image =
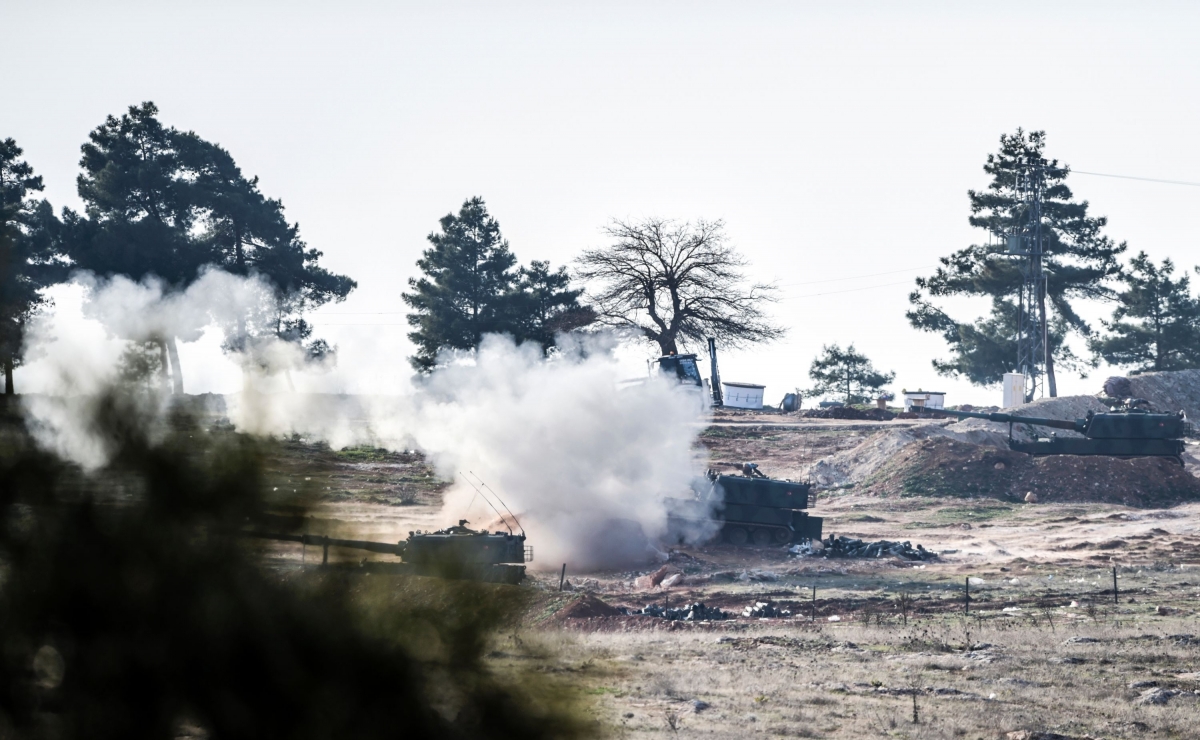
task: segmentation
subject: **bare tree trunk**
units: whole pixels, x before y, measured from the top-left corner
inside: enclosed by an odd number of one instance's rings
[[[173,384],[172,393],[181,396],[184,392],[183,382],[178,351],[176,337],[170,336],[167,341],[167,347],[171,363],[171,373]]]
[[[1043,344],[1045,355],[1047,389],[1050,397],[1057,397],[1057,388],[1054,368],[1053,353],[1049,344],[1048,317],[1046,302],[1046,292],[1044,281],[1038,288],[1039,313],[1040,317]]]
[[[15,394],[13,376],[14,362],[11,356],[5,358],[4,364],[5,378],[5,396],[11,396]]]
[[[164,390],[168,387],[169,381],[170,366],[168,356],[167,344],[165,339],[158,340],[160,352],[160,377],[161,385]]]

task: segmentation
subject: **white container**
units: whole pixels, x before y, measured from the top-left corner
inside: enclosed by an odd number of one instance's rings
[[[921,407],[928,409],[939,409],[944,408],[944,404],[945,392],[930,392],[919,390],[911,392],[904,391],[904,408],[906,412],[911,411],[914,406]]]
[[[1003,403],[1002,408],[1008,409],[1023,405],[1025,402],[1025,375],[1018,373],[1005,373],[1003,377]]]
[[[722,381],[723,404],[727,407],[762,410],[765,386],[754,384]]]

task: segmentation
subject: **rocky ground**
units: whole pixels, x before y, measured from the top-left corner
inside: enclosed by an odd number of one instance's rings
[[[807,419],[793,415],[723,413],[701,433],[699,451],[715,468],[751,460],[776,477],[826,476],[813,512],[825,517],[825,534],[916,543],[943,554],[930,561],[832,559],[794,556],[785,549],[738,549],[722,545],[671,551],[669,561],[630,571],[567,574],[566,590],[558,591],[559,573],[532,572],[524,590],[529,604],[518,624],[495,639],[494,665],[532,667],[574,685],[605,733],[620,737],[726,737],[1083,738],[1195,738],[1200,714],[1200,489],[1189,472],[1162,461],[1034,459],[986,443],[987,429],[959,429],[948,421]],[[373,450],[332,452],[296,444],[275,465],[278,485],[306,486],[315,498],[313,531],[343,531],[374,539],[398,540],[410,529],[441,527],[439,504],[443,486],[415,452],[395,455]],[[652,615],[699,603],[708,619],[681,622]],[[277,563],[294,568],[305,555],[292,545],[267,548]],[[334,560],[355,562],[359,553],[333,553]],[[1024,503],[1021,493],[1039,491],[1039,503]]]

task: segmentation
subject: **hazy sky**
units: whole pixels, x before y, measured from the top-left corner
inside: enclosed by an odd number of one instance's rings
[[[147,99],[159,105],[163,121],[223,144],[269,196],[279,198],[330,268],[359,280],[352,298],[317,315],[318,332],[342,347],[341,363],[376,383],[400,382],[409,373],[401,293],[436,221],[471,195],[483,195],[519,259],[567,263],[582,249],[604,244],[601,228],[611,218],[725,219],[729,236],[753,262],[753,278],[778,281],[784,298],[773,310],[791,332],[783,342],[721,358],[725,379],[766,383],[768,402],[808,382],[807,366],[823,343],[852,343],[897,376],[895,387],[950,390],[949,402],[999,402],[999,393],[936,376],[929,359],[946,354],[940,338],[911,330],[904,316],[914,276],[929,273],[938,258],[983,237],[969,228],[966,190],[987,185],[981,166],[1001,134],[1021,127],[1047,130],[1050,155],[1083,171],[1200,182],[1200,6],[1193,3],[699,3],[341,2],[133,3],[0,0],[4,92],[0,94],[0,136],[17,138],[55,205],[79,206],[74,187],[80,145],[105,116]],[[1200,188],[1079,175],[1068,182],[1131,248],[1190,267],[1200,262],[1195,226]],[[200,347],[183,348],[188,392],[237,389],[231,369],[197,367]],[[1060,377],[1060,392],[1093,392],[1105,368],[1088,380]],[[33,365],[17,381],[36,385]]]

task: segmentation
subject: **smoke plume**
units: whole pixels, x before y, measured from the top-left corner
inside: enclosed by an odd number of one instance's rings
[[[499,518],[463,476],[477,476],[516,513],[536,551],[535,567],[585,569],[644,561],[655,554],[650,544],[667,532],[664,497],[685,495],[698,466],[692,451],[702,410],[700,397],[656,376],[629,385],[613,354],[614,338],[605,336],[565,343],[549,360],[533,345],[516,346],[508,337],[487,336],[475,354],[443,357],[443,365],[429,376],[398,382],[404,393],[347,396],[319,392],[329,367],[308,365],[295,344],[269,339],[256,343],[252,352],[231,353],[242,372],[242,392],[224,396],[226,414],[238,430],[260,435],[301,435],[340,448],[358,443],[398,450],[416,448],[424,452],[441,477],[452,481],[441,516],[447,526],[461,518],[495,530]],[[156,284],[80,279],[87,291],[84,313],[104,327],[105,333],[67,336],[49,320],[33,331],[27,356],[36,357],[59,378],[50,395],[31,398],[26,404],[29,426],[41,444],[89,467],[104,463],[108,447],[79,420],[96,391],[120,379],[122,345],[172,336],[193,342],[209,331],[230,332],[241,316],[270,310],[268,290],[258,281],[211,270],[185,292],[169,293]],[[275,380],[282,373],[294,373],[299,392],[281,389]],[[167,395],[151,381],[149,397],[165,409]],[[342,380],[353,368],[340,367],[337,372]]]

